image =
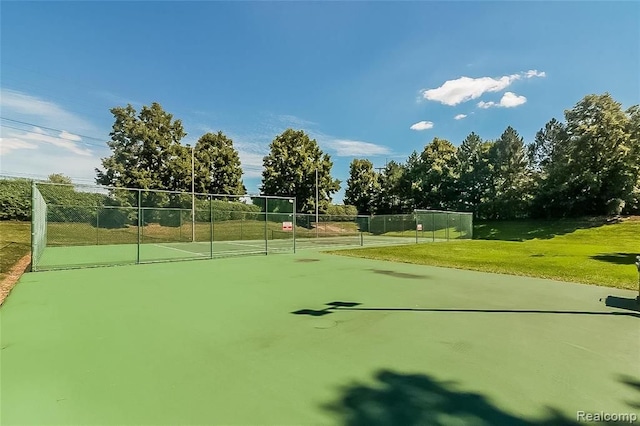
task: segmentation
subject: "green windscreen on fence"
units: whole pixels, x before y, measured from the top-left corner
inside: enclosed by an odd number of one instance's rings
[[[414,213],[416,224],[417,238],[418,242],[425,240],[438,241],[447,241],[455,239],[471,239],[473,234],[473,213],[447,211],[427,210],[415,210]]]
[[[472,215],[468,213],[417,210],[411,214],[373,216],[301,214],[295,211],[295,198],[259,195],[221,195],[78,185],[66,185],[40,182],[33,185],[33,271],[97,266],[204,259],[237,255],[266,254],[327,247],[390,245],[472,238]]]
[[[261,254],[294,251],[293,230],[295,199],[283,197],[199,194],[167,191],[113,188],[84,185],[68,185],[37,183],[33,194],[41,194],[40,198],[34,197],[33,226],[44,228],[34,239],[35,266],[37,270],[45,270],[95,266],[203,259],[248,254]]]

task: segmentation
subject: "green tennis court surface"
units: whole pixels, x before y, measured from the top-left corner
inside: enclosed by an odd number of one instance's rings
[[[138,244],[112,244],[61,246],[46,247],[40,257],[37,267],[39,271],[94,266],[123,265],[179,260],[200,259],[200,260],[246,254],[265,254],[289,252],[296,250],[314,249],[326,247],[344,247],[364,245],[369,246],[416,243],[416,237],[390,236],[370,236],[364,237],[358,234],[348,235],[349,236],[296,238],[295,244],[292,238],[286,239],[186,242],[163,242]]]
[[[1,308],[1,424],[6,425],[49,424],[81,425],[160,424],[296,424],[364,425],[461,424],[557,424],[576,421],[576,412],[638,413],[640,396],[640,314],[627,302],[636,296],[630,291],[520,277],[348,258],[310,251],[291,254],[32,273],[25,275]]]

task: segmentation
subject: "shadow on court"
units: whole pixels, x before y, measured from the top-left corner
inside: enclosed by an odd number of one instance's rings
[[[395,311],[400,312],[467,313],[491,313],[514,314],[550,314],[573,315],[615,316],[624,316],[640,318],[640,313],[630,312],[609,312],[587,311],[556,310],[504,309],[466,309],[444,308],[412,308],[390,307],[358,307],[362,304],[355,302],[343,302],[338,301],[327,303],[327,307],[319,310],[309,309],[302,309],[290,313],[298,315],[321,316],[327,315],[339,311],[380,311],[391,312]],[[637,305],[635,305],[635,299],[625,299],[612,296],[608,296],[607,301],[615,299],[624,300],[632,300],[636,311],[638,311]],[[620,308],[621,306],[608,305],[609,306]],[[625,309],[631,309],[627,307]]]
[[[627,405],[633,409],[640,410],[640,379],[631,377],[626,375],[619,378],[620,382],[621,382],[635,390],[639,393],[637,400],[633,401],[626,400]]]
[[[638,299],[632,298],[624,298],[616,296],[608,296],[605,300],[605,306],[611,307],[633,311],[640,312],[640,304]]]
[[[482,394],[457,390],[455,382],[440,382],[424,374],[403,374],[384,369],[375,374],[375,384],[370,386],[354,382],[344,387],[338,400],[323,406],[324,409],[343,417],[341,424],[352,426],[405,425],[443,425],[452,424],[453,419],[463,419],[465,425],[572,425],[577,423],[561,414],[558,410],[548,407],[546,418],[540,419],[528,419],[514,416],[494,405]]]
[[[417,279],[428,278],[428,276],[424,275],[413,274],[394,271],[388,270],[372,269],[373,272],[379,274],[390,276],[397,278],[413,279]]]

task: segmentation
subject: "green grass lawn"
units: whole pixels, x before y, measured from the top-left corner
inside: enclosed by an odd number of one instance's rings
[[[630,218],[619,223],[607,224],[603,220],[567,221],[552,221],[493,222],[476,224],[475,230],[474,241],[455,241],[404,246],[365,248],[333,251],[341,255],[491,272],[547,278],[621,288],[634,289],[638,287],[638,276],[634,261],[636,255],[640,254],[640,218]]]
[[[7,273],[14,264],[22,257],[30,252],[30,222],[8,221],[0,221],[0,282],[5,278]]]

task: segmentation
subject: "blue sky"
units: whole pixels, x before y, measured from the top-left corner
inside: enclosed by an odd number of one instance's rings
[[[80,183],[92,182],[101,158],[110,155],[105,143],[114,119],[108,109],[130,103],[138,109],[155,101],[182,121],[188,134],[183,143],[192,143],[206,132],[220,130],[232,138],[241,156],[247,189],[258,192],[262,159],[274,137],[289,127],[306,130],[334,160],[333,175],[344,182],[334,200],[341,201],[352,158],[368,158],[379,168],[388,160],[404,161],[413,150],[420,150],[436,136],[458,145],[473,130],[485,139],[496,139],[510,124],[529,142],[550,118],[559,118],[586,94],[608,92],[626,107],[640,102],[640,2],[131,2],[3,2],[1,15],[0,174],[41,176],[62,172]]]

